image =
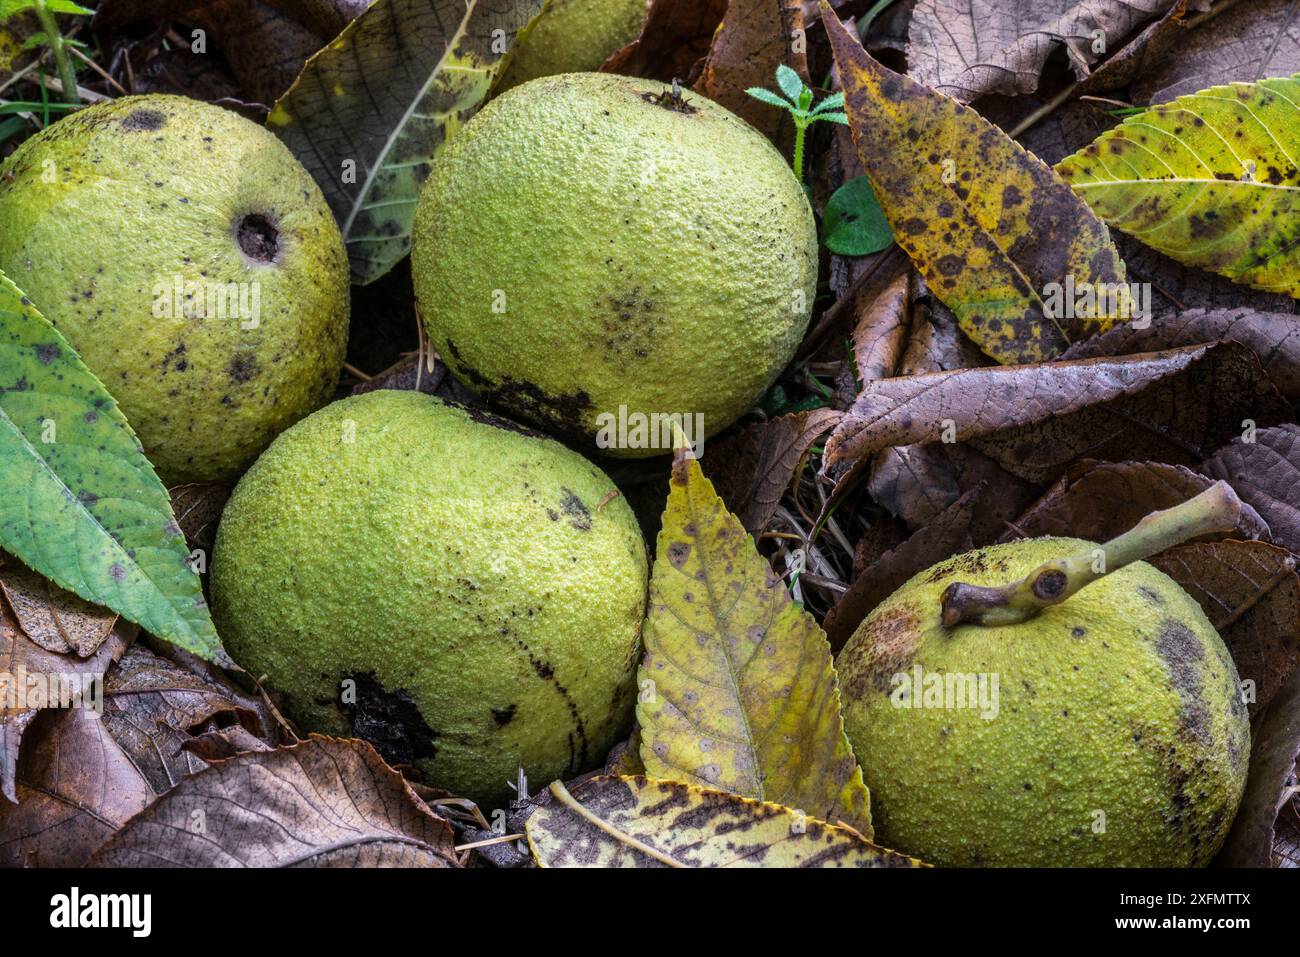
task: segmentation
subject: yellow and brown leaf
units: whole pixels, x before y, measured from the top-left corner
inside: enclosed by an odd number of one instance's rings
[[[729,513],[695,459],[680,451],[675,461],[651,583],[637,714],[642,733],[641,754],[648,774],[782,804],[823,820],[845,823],[871,837],[869,796],[843,728],[836,679],[827,638],[811,616],[792,601],[785,585],[759,553],[739,520]]]
[[[852,829],[834,826],[778,804],[748,799],[717,790],[635,776],[588,778],[570,791],[557,781],[525,826],[533,856],[542,866],[642,868],[665,867],[925,867],[915,859],[875,846]]]
[[[823,1],[822,14],[838,66],[855,145],[897,239],[925,277],[933,293],[954,312],[962,328],[988,355],[1002,363],[1036,362],[1052,358],[1074,342],[1106,330],[1127,306],[1124,266],[1105,226],[1049,167],[971,109],[877,63]],[[1105,285],[1118,296],[1111,308],[1071,317],[1048,304],[1050,284]]]

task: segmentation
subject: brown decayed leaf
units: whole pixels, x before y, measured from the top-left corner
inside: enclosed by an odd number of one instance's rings
[[[1237,438],[1205,462],[1202,468],[1208,475],[1228,481],[1242,499],[1254,507],[1269,525],[1275,542],[1285,546],[1295,553],[1300,552],[1300,427],[1292,422],[1277,427],[1259,430],[1252,441]]]
[[[1024,94],[1036,91],[1046,59],[1058,45],[1065,47],[1071,68],[1080,81],[1089,77],[1093,67],[1110,52],[1119,50],[1122,41],[1144,22],[1167,13],[1177,0],[956,0],[918,0],[912,16],[908,50],[909,69],[915,79],[965,103],[987,94]],[[1105,40],[1101,53],[1093,48],[1098,35]]]
[[[1234,4],[1216,4],[1226,8],[1180,38],[1176,52],[1137,80],[1131,92],[1133,102],[1142,104],[1167,102],[1180,96],[1233,81],[1253,82],[1270,76],[1288,76],[1300,71],[1300,11],[1293,0],[1250,0]]]
[[[1005,531],[1009,522],[1022,512],[1034,498],[1037,490],[1033,485],[1018,478],[969,445],[938,442],[925,445],[911,445],[883,450],[873,458],[868,487],[873,499],[889,512],[902,518],[913,529],[930,523],[965,493],[983,483],[986,488],[974,504],[970,533],[976,545],[989,544]]]
[[[116,744],[105,722],[85,708],[43,712],[33,724],[17,770],[16,806],[0,800],[0,866],[78,867],[126,821],[149,805],[155,794],[147,779]]]
[[[871,836],[869,796],[843,728],[836,677],[825,636],[809,613],[793,602],[785,584],[759,552],[739,521],[731,516],[692,456],[677,452],[651,578],[649,608],[644,628],[645,655],[639,670],[637,716],[642,738],[640,753],[649,776],[690,783],[798,808],[819,819],[845,823]]]
[[[182,745],[182,749],[205,763],[210,764],[231,759],[242,753],[253,751],[271,751],[271,746],[241,726],[234,725],[228,728],[204,732],[188,739]]]
[[[0,580],[0,594],[25,635],[47,652],[58,655],[74,654],[80,658],[87,658],[94,654],[111,633],[119,618],[114,612],[84,600],[55,586],[42,576],[21,566],[5,569]]]
[[[935,372],[995,365],[975,343],[962,332],[953,313],[929,292],[923,280],[918,278],[913,291],[910,328],[905,348],[896,368],[895,375],[906,376]]]
[[[1295,573],[1295,559],[1284,549],[1266,543],[1228,540],[1217,542],[1199,542],[1170,549],[1152,558],[1150,562],[1170,576],[1201,605],[1208,618],[1218,627],[1234,659],[1241,678],[1255,683],[1255,702],[1248,702],[1252,714],[1268,705],[1288,675],[1300,664],[1300,582]]]
[[[106,678],[103,722],[119,745],[149,782],[155,792],[162,793],[205,765],[183,746],[190,740],[190,731],[218,715],[228,715],[255,726],[259,716],[242,705],[214,682],[156,655],[138,643],[130,648]]]
[[[1082,538],[1097,542],[1106,542],[1128,530],[1149,513],[1182,503],[1210,487],[1214,481],[1189,468],[1157,462],[1101,462],[1084,460],[1072,466],[1031,508],[1013,522],[1015,528],[1002,536],[1003,542],[1025,537],[1057,536]],[[1244,539],[1268,538],[1269,529],[1252,507],[1243,505],[1235,535]]]
[[[793,144],[794,126],[789,114],[756,100],[745,92],[750,87],[771,87],[777,66],[784,65],[795,70],[807,84],[809,79],[806,44],[795,40],[803,35],[805,24],[802,0],[730,0],[694,89],[740,116],[784,150]]]
[[[1275,827],[1278,839],[1286,831],[1293,842],[1296,832],[1293,820],[1284,827],[1279,820],[1279,805],[1287,794],[1287,782],[1295,779],[1300,751],[1300,670],[1296,670],[1276,696],[1265,717],[1255,728],[1247,786],[1231,830],[1214,863],[1226,867],[1266,867],[1274,865],[1273,852],[1279,850],[1279,855],[1293,853],[1297,848],[1275,841]],[[1292,805],[1282,812],[1294,816],[1296,808]],[[1290,859],[1290,867],[1300,863],[1299,855]]]
[[[708,474],[729,510],[739,518],[747,531],[755,535],[761,534],[774,513],[800,462],[813,444],[839,421],[841,412],[823,408],[788,414],[749,426],[734,436],[709,445],[705,460]]]
[[[859,383],[866,383],[892,376],[899,361],[911,322],[911,270],[901,268],[887,287],[857,310],[857,320],[852,333],[853,349]]]
[[[22,627],[11,602],[20,592],[18,582],[26,580],[20,570],[15,578],[16,564],[4,566],[3,591],[0,595],[0,793],[10,801],[17,801],[15,777],[24,732],[46,704],[44,696],[37,698],[36,693],[45,689],[67,692],[73,683],[101,678],[137,635],[138,627],[120,618],[91,655],[83,658],[47,650],[31,639]],[[81,607],[71,612],[62,602],[58,589],[51,588],[35,600],[30,595],[19,600],[19,604],[30,609],[39,601],[49,600],[61,620],[85,613]]]
[[[895,590],[917,573],[944,559],[976,547],[969,533],[976,503],[988,486],[981,484],[967,492],[930,522],[911,535],[905,542],[888,552],[863,571],[826,616],[824,627],[833,650],[838,653],[868,614]]]
[[[1031,481],[1050,481],[1077,458],[1156,460],[1192,465],[1236,433],[1244,417],[1265,425],[1289,416],[1287,404],[1262,374],[1256,358],[1242,346],[1228,342],[1122,357],[1073,360],[1043,364],[963,370],[884,380],[869,385],[826,443],[826,464],[859,459],[887,447],[942,439],[946,425],[956,441],[971,441],[1008,471]]]
[[[710,48],[714,35],[728,8],[728,0],[652,0],[645,25],[639,38],[611,56],[601,68],[601,72],[638,76],[669,82],[676,78],[686,82],[694,81]]]
[[[830,35],[857,150],[898,242],[920,269],[932,292],[954,312],[962,329],[990,356],[1004,363],[1039,361],[1059,354],[1072,342],[1105,330],[1114,319],[1109,310],[1075,318],[1049,318],[1049,284],[1102,283],[1115,287],[1124,282],[1124,267],[1104,225],[1053,171],[974,111],[878,64],[829,10],[822,18]]]
[[[718,790],[639,776],[612,777],[596,776],[568,788],[558,782],[541,795],[525,826],[531,851],[539,865],[552,867],[654,868],[659,867],[924,867],[919,861],[875,846],[851,829],[829,825],[799,810],[769,802],[760,802]]]
[[[440,867],[457,866],[449,823],[431,813],[396,771],[386,765],[367,742],[312,736],[299,744],[270,751],[246,752],[187,778],[120,829],[87,863],[91,867]]]
[[[1150,23],[1124,43],[1122,47],[1103,61],[1078,85],[1077,92],[1081,94],[1096,94],[1128,87],[1136,79],[1161,62],[1180,46],[1186,37],[1188,17],[1209,8],[1211,0],[1175,0],[1164,15]]]
[[[330,40],[337,36],[347,24],[364,12],[371,0],[266,0],[270,5],[314,30],[324,40]]]
[[[1237,342],[1251,349],[1259,359],[1265,372],[1283,396],[1289,399],[1300,399],[1300,319],[1290,313],[1272,313],[1249,308],[1198,310],[1155,315],[1144,329],[1130,323],[1122,324],[1099,336],[1073,345],[1062,357],[1066,359],[1121,355],[1157,351],[1201,343],[1225,340]]]

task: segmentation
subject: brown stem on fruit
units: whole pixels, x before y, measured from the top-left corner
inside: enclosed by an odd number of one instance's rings
[[[1243,504],[1228,483],[1219,481],[1195,497],[1176,506],[1146,515],[1130,530],[1105,543],[1080,554],[1044,563],[1020,580],[1000,586],[983,586],[954,582],[944,592],[941,599],[943,625],[950,629],[960,624],[1009,625],[1026,621],[1050,606],[1061,602],[1104,575],[1169,548],[1205,534],[1230,532],[1236,527]]]

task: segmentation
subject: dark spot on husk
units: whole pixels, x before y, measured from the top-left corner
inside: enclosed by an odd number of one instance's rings
[[[167,119],[165,114],[159,111],[145,108],[138,108],[129,113],[121,122],[122,129],[133,131],[157,131],[166,125]]]
[[[561,508],[570,518],[570,525],[579,531],[590,531],[592,526],[590,512],[577,495],[567,488],[562,488]]]
[[[494,720],[500,726],[508,725],[514,718],[517,708],[517,704],[511,704],[504,708],[495,708],[491,709]]]
[[[261,214],[251,213],[241,218],[236,224],[235,231],[236,240],[245,257],[253,263],[268,264],[275,262],[279,251],[279,233],[271,219]]]
[[[253,379],[258,374],[258,364],[256,359],[251,353],[238,353],[232,357],[226,372],[230,379],[237,383],[245,383]]]
[[[869,687],[880,693],[888,693],[891,689],[893,675],[906,671],[911,664],[921,637],[917,618],[911,610],[905,607],[896,607],[881,614],[869,617],[861,632],[855,636],[843,650],[837,663],[837,669],[845,678],[845,690],[851,699],[861,698]]]
[[[1204,697],[1203,681],[1205,658],[1203,649],[1195,634],[1183,623],[1173,619],[1167,619],[1162,622],[1155,644],[1157,652],[1162,660],[1181,701],[1179,712],[1179,732],[1182,736],[1203,741],[1209,741],[1209,716]]]
[[[413,764],[416,759],[437,757],[437,735],[428,725],[411,695],[403,689],[387,691],[372,673],[345,676],[356,682],[356,704],[342,703],[341,707],[348,719],[355,735],[370,742],[389,764]]]

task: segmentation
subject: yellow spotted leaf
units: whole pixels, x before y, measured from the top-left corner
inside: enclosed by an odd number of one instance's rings
[[[834,826],[779,804],[752,800],[719,790],[637,776],[606,776],[587,779],[569,789],[556,781],[527,821],[525,829],[534,858],[540,866],[621,868],[710,867],[916,867],[925,865],[912,858],[878,847],[850,828]]]
[[[823,0],[822,15],[838,67],[855,145],[898,242],[924,275],[931,290],[955,314],[963,331],[989,356],[1004,364],[1038,362],[1052,358],[1074,342],[1104,331],[1132,309],[1124,266],[1106,227],[1049,167],[971,109],[875,61]],[[1072,291],[1087,288],[1100,306],[1077,309]]]
[[[1132,116],[1079,152],[1061,161],[1055,168],[1096,213],[1113,226],[1184,264],[1204,268],[1258,289],[1300,298],[1300,75],[1220,86],[1182,97]]]
[[[437,149],[477,111],[516,36],[541,9],[544,0],[376,0],[334,41],[310,59],[295,82],[270,113],[268,125],[312,174],[337,216],[349,255],[353,281],[362,285],[383,276],[409,252],[411,227],[420,190]]]
[[[870,798],[842,725],[838,688],[828,640],[813,618],[791,599],[786,587],[757,550],[740,521],[729,512],[694,458],[680,450],[675,459],[650,588],[650,608],[644,630],[646,652],[640,669],[637,714],[642,736],[640,752],[648,775],[728,791],[745,797],[776,802],[823,820],[845,823],[871,837]]]

